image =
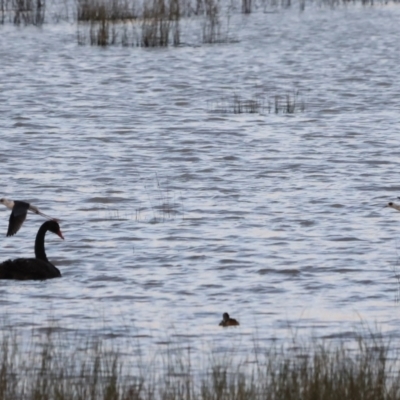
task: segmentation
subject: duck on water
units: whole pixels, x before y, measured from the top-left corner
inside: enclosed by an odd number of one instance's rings
[[[51,220],[43,223],[37,232],[35,243],[35,254],[36,258],[19,258],[12,260],[7,260],[0,264],[0,279],[32,280],[41,280],[61,277],[61,273],[52,263],[48,261],[45,251],[44,241],[47,231],[54,233],[64,240],[58,221]]]
[[[240,325],[238,321],[235,319],[234,318],[230,318],[229,314],[225,312],[224,314],[223,312],[223,319],[219,324],[219,326],[225,327],[232,326],[236,326]]]

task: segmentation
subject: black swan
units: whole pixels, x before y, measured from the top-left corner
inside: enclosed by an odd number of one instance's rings
[[[4,204],[7,208],[12,210],[9,220],[9,224],[8,229],[7,236],[11,236],[17,233],[20,228],[25,220],[27,215],[27,212],[30,211],[34,213],[42,216],[50,220],[59,221],[44,214],[35,206],[23,201],[17,201],[9,200],[4,198],[0,198],[0,203]]]
[[[240,325],[238,321],[236,319],[230,318],[230,317],[228,313],[224,313],[223,315],[223,319],[220,323],[219,326],[227,327],[230,326],[236,326]]]
[[[39,229],[35,241],[35,254],[36,258],[20,258],[12,260],[7,260],[0,264],[0,279],[34,280],[41,280],[61,277],[60,271],[51,263],[48,260],[45,252],[44,243],[46,232],[50,231],[56,234],[61,238],[64,239],[58,223],[52,220],[43,223]]]

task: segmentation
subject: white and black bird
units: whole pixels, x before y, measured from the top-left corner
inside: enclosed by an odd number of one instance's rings
[[[397,204],[393,202],[389,202],[385,207],[389,207],[395,209],[395,210],[400,211],[400,204]],[[400,197],[397,198],[400,199]]]
[[[58,222],[58,220],[42,213],[37,207],[30,204],[26,202],[22,201],[15,200],[15,201],[3,198],[1,198],[0,203],[4,204],[8,209],[12,210],[9,221],[7,236],[11,236],[17,233],[21,227],[27,216],[28,211],[40,215],[49,220],[52,220]]]
[[[397,204],[393,202],[389,202],[385,207],[390,207],[397,210],[398,211],[400,211],[400,204]]]

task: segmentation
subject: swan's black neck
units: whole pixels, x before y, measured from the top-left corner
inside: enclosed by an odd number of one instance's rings
[[[46,224],[43,224],[40,228],[37,234],[35,242],[35,254],[36,258],[48,262],[47,255],[46,257],[45,249],[44,245],[46,232],[48,231]]]

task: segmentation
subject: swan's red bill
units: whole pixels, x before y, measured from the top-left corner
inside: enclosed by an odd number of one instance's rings
[[[64,239],[63,235],[60,229],[56,234],[61,238],[64,240]]]

